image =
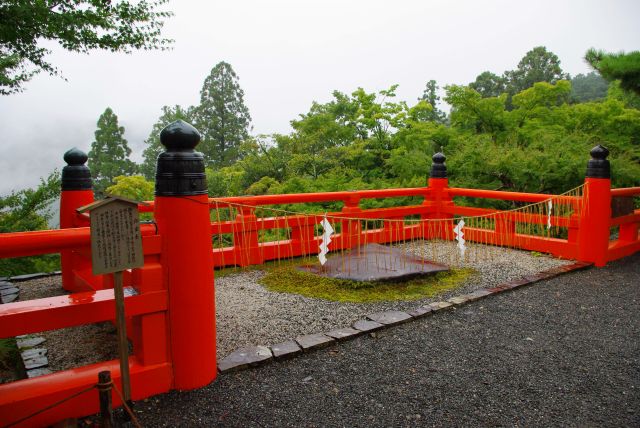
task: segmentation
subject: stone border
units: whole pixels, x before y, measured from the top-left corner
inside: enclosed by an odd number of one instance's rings
[[[42,278],[52,276],[61,275],[61,271],[56,271],[52,272],[42,272],[27,274],[13,276],[5,277],[0,277],[0,281],[7,281],[20,282],[25,281]]]
[[[440,312],[450,310],[489,296],[508,291],[567,273],[591,267],[591,263],[578,262],[553,268],[490,288],[478,289],[471,293],[453,297],[445,301],[436,302],[422,306],[408,312],[398,311],[390,311],[380,312],[368,315],[364,319],[356,321],[352,326],[333,330],[327,332],[304,335],[291,340],[274,345],[270,347],[264,346],[243,347],[229,354],[218,363],[218,372],[223,374],[260,366],[273,361],[279,361],[294,357],[314,350],[334,345],[342,341],[349,340],[364,334],[387,328]]]

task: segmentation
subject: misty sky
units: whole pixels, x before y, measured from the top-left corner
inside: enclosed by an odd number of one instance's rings
[[[39,178],[64,165],[62,154],[74,145],[88,152],[98,117],[109,106],[118,116],[136,161],[140,160],[143,144],[164,105],[197,105],[201,85],[213,66],[221,60],[229,62],[238,74],[253,121],[253,133],[288,133],[290,120],[307,111],[313,101],[328,102],[334,89],[350,93],[359,86],[373,92],[399,83],[398,98],[413,104],[430,78],[440,85],[469,83],[482,71],[489,70],[498,74],[515,67],[524,54],[533,47],[543,45],[559,56],[563,70],[573,75],[590,71],[581,58],[590,46],[610,51],[640,50],[639,0],[577,1],[353,1],[218,1],[174,0],[164,7],[176,13],[165,25],[164,36],[176,40],[172,52],[135,52],[130,55],[96,52],[86,55],[68,53],[56,47],[48,60],[59,67],[68,81],[42,74],[33,79],[21,94],[0,97],[0,124],[4,134],[0,150],[0,194],[37,184]]]

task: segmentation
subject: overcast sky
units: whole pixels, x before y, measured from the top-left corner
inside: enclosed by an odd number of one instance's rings
[[[359,86],[373,92],[399,83],[398,98],[413,104],[428,80],[435,79],[440,86],[453,83],[466,84],[486,69],[498,74],[515,67],[524,54],[533,47],[543,45],[559,56],[563,70],[573,75],[590,71],[581,58],[590,46],[614,52],[640,49],[640,0],[527,1],[398,1],[220,1],[172,0],[165,8],[176,13],[165,25],[164,36],[176,40],[172,52],[136,52],[130,55],[95,52],[88,55],[74,54],[55,48],[48,60],[61,69],[68,81],[42,74],[30,81],[24,93],[0,97],[0,124],[4,134],[0,150],[0,194],[36,184],[39,178],[64,165],[62,154],[74,145],[88,152],[99,115],[110,106],[118,116],[136,161],[140,159],[145,140],[164,105],[197,105],[201,85],[213,66],[221,60],[229,62],[238,74],[253,121],[253,133],[288,133],[290,120],[307,111],[313,101],[328,102],[334,89],[350,93]]]

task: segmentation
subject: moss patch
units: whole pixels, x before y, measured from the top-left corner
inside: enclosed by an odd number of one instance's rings
[[[265,267],[266,275],[261,279],[261,283],[270,291],[298,294],[309,297],[325,299],[332,301],[357,303],[402,300],[415,300],[435,296],[449,290],[462,286],[476,272],[470,269],[452,269],[446,272],[441,272],[428,276],[416,277],[407,281],[397,282],[355,281],[322,277],[312,273],[301,271],[296,268],[297,264],[289,264],[285,265]]]

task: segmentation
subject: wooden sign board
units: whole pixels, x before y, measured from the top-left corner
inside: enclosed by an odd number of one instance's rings
[[[93,273],[94,275],[111,273],[143,266],[144,263],[137,202],[117,197],[111,197],[80,208],[79,212],[90,211],[91,246]]]

